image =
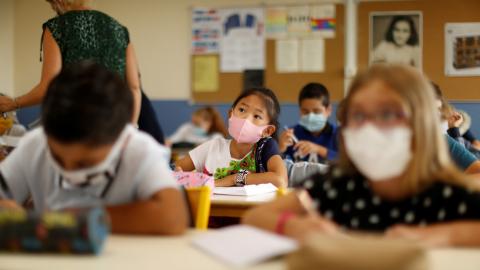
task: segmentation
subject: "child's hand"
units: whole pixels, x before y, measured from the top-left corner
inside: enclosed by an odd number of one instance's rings
[[[441,246],[451,246],[451,235],[449,231],[445,228],[438,226],[423,227],[415,226],[400,225],[396,225],[388,229],[385,234],[387,238],[397,238],[416,241],[428,246],[432,246],[436,247]]]
[[[307,235],[312,232],[322,232],[328,234],[334,234],[339,233],[337,225],[333,222],[325,218],[321,217],[317,215],[306,215],[308,216],[293,218],[288,221],[285,227],[285,234],[296,239],[301,242],[305,240]]]
[[[235,179],[237,174],[232,174],[234,175],[229,175],[217,180],[215,180],[215,186],[218,187],[226,187],[235,186]]]
[[[314,153],[319,155],[324,158],[327,156],[327,152],[328,152],[327,148],[324,147],[320,145],[318,145],[309,141],[299,141],[296,145],[295,143],[294,149],[297,150],[302,157],[307,155],[311,153]]]
[[[449,128],[456,127],[456,128],[460,127],[461,123],[463,122],[463,118],[461,114],[457,112],[453,112],[448,119],[448,124]]]
[[[175,170],[173,171],[178,172],[183,172],[183,169],[179,166],[175,166]]]
[[[285,152],[288,147],[294,144],[294,139],[293,141],[294,134],[293,129],[288,129],[281,133],[279,140],[279,148],[280,152]]]

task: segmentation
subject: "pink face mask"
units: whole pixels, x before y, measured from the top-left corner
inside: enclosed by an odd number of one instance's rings
[[[262,137],[263,130],[268,126],[258,126],[254,124],[248,120],[239,118],[232,115],[229,120],[229,125],[228,130],[230,135],[239,143],[247,143],[252,144],[258,142]]]

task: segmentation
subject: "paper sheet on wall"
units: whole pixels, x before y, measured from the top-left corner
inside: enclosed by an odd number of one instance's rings
[[[218,90],[219,81],[218,62],[218,56],[212,55],[198,55],[193,57],[192,63],[193,67],[192,77],[193,81],[193,92],[214,92]]]
[[[326,5],[320,5],[312,6],[310,12],[310,16],[312,36],[316,37],[329,38],[334,38],[335,36],[336,21],[335,17],[336,11],[334,4],[330,4]]]
[[[213,231],[206,232],[195,237],[192,241],[193,245],[212,256],[232,266],[239,267],[249,266],[269,259],[274,257],[292,252],[299,248],[297,242],[289,238],[264,231],[250,226],[242,225],[236,225]]]
[[[221,29],[220,17],[217,9],[198,8],[194,8],[192,11],[192,54],[210,54],[219,52],[219,43],[220,39]]]
[[[310,7],[307,5],[303,6],[292,6],[287,9],[287,29],[289,37],[305,37],[309,36],[311,32],[310,19]]]
[[[301,68],[300,68],[302,72],[323,72],[325,69],[325,47],[323,39],[301,39],[301,45],[300,58]]]
[[[288,39],[284,40],[277,40],[276,43],[275,58],[276,72],[280,73],[284,73],[299,72],[299,43],[298,39]]]
[[[279,38],[285,38],[287,34],[287,7],[267,7],[265,13],[265,27],[266,37],[274,39]]]
[[[265,48],[264,13],[262,8],[241,8],[239,9],[224,9],[220,10],[220,14],[222,26],[222,32],[220,45],[221,59],[220,67],[222,72],[241,72],[247,69],[265,69]]]

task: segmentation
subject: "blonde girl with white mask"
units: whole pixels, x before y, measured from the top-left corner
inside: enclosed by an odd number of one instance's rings
[[[379,232],[388,237],[414,239],[434,246],[459,246],[480,245],[480,237],[477,233],[480,229],[480,210],[480,190],[476,181],[470,179],[455,168],[449,156],[445,139],[441,132],[432,89],[427,79],[416,70],[407,66],[391,65],[376,65],[357,76],[350,88],[341,117],[344,124],[339,163],[331,168],[326,174],[314,176],[303,183],[303,188],[276,201],[251,210],[243,219],[246,223],[302,240],[310,231],[321,231],[332,234],[341,233],[341,229]]]

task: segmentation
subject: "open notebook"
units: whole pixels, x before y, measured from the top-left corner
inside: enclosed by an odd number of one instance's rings
[[[242,187],[215,187],[213,193],[215,194],[224,195],[243,196],[247,196],[263,194],[269,193],[276,192],[277,188],[273,184],[269,183],[268,184],[250,185],[246,185]]]
[[[193,245],[217,259],[232,266],[241,267],[252,265],[282,255],[292,252],[298,249],[297,242],[289,238],[268,232],[246,225],[236,225],[217,230],[206,232],[193,238]]]

